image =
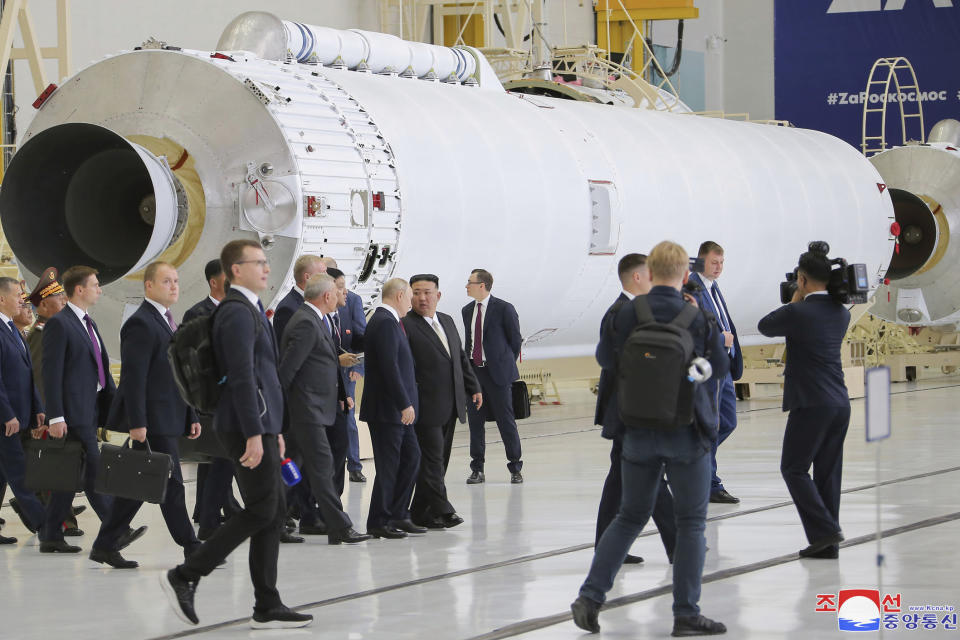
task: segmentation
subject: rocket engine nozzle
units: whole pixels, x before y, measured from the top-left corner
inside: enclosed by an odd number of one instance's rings
[[[98,269],[101,284],[110,283],[144,267],[170,245],[186,219],[185,199],[178,192],[176,179],[163,159],[101,126],[83,123],[70,123],[51,127],[28,140],[13,158],[0,189],[0,216],[9,244],[23,267],[36,275],[51,265],[62,270],[72,265],[82,264]]]

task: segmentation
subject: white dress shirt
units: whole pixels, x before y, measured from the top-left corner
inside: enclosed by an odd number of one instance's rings
[[[811,292],[805,295],[804,299],[811,297],[809,296],[818,295],[829,295],[829,292],[824,290],[825,291],[817,291]]]
[[[239,285],[231,284],[230,289],[237,291],[246,297],[251,304],[259,310],[260,306],[260,300],[258,295],[249,289]]]
[[[471,319],[470,330],[473,337],[472,340],[470,351],[467,355],[472,360],[474,347],[474,343],[478,340],[477,336],[473,335],[475,332],[478,305],[480,305],[481,321],[481,334],[479,338],[479,342],[481,349],[481,360],[485,362],[486,360],[482,339],[486,324],[485,318],[491,296],[489,293],[485,299],[476,302]]]
[[[157,301],[144,297],[145,301],[151,304],[164,318],[164,320],[168,320],[166,315],[170,308],[165,307]]]
[[[220,302],[220,301],[208,295],[208,299],[215,305],[213,306],[219,306]]]
[[[400,323],[400,317],[397,311],[392,306],[385,304],[379,304],[377,308],[383,308],[390,312],[398,323]]]

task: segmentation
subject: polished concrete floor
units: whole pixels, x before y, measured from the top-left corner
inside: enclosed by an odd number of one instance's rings
[[[8,639],[313,637],[347,639],[559,639],[585,636],[569,619],[569,607],[590,564],[597,501],[608,464],[609,444],[592,424],[594,397],[585,391],[568,390],[562,406],[535,406],[532,418],[521,422],[526,483],[511,486],[495,428],[488,430],[487,484],[465,486],[469,460],[466,427],[459,433],[447,479],[451,500],[467,522],[459,527],[399,541],[373,541],[355,546],[329,547],[324,536],[280,549],[280,590],[285,602],[315,616],[313,627],[291,631],[252,631],[246,626],[253,599],[243,546],[221,568],[200,583],[196,600],[201,625],[191,628],[175,618],[158,586],[158,574],[176,563],[181,554],[166,532],[157,506],[144,506],[135,524],[150,524],[150,533],[123,552],[142,566],[132,571],[109,570],[85,558],[99,523],[90,510],[80,516],[82,556],[40,555],[36,537],[29,535],[7,505],[0,512],[7,521],[2,533],[19,537],[19,544],[0,548],[0,638]],[[863,400],[855,401],[845,453],[841,520],[846,539],[838,561],[798,560],[795,552],[807,543],[778,471],[784,417],[775,398],[757,399],[739,404],[739,428],[719,452],[720,472],[729,491],[743,499],[739,505],[711,505],[707,530],[707,553],[701,604],[704,614],[727,623],[730,638],[841,638],[836,613],[816,611],[818,594],[837,594],[840,589],[878,589],[877,501],[881,506],[883,568],[879,588],[882,594],[901,594],[901,615],[911,606],[960,606],[960,424],[960,378],[942,379],[894,386],[892,438],[879,444],[864,443]],[[671,629],[670,569],[655,531],[645,531],[633,548],[647,563],[623,568],[600,619],[603,638],[667,637]],[[344,503],[356,523],[364,523],[371,483],[350,485]],[[945,630],[939,613],[935,630],[898,628],[885,634],[960,634]],[[370,462],[364,471],[372,481],[374,469]]]

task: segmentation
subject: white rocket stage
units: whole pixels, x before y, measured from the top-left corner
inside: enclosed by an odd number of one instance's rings
[[[590,564],[597,503],[608,464],[609,444],[592,424],[593,395],[566,390],[564,406],[534,407],[533,418],[521,422],[526,484],[510,486],[499,441],[488,444],[487,485],[467,486],[468,455],[466,427],[459,433],[447,481],[451,499],[467,522],[459,527],[400,541],[372,541],[356,546],[328,547],[325,536],[281,547],[280,588],[285,602],[315,616],[314,626],[299,631],[251,631],[247,625],[252,599],[244,546],[200,585],[196,599],[201,625],[189,628],[175,617],[159,587],[157,574],[177,563],[181,553],[166,533],[158,507],[146,505],[134,524],[150,524],[150,532],[123,553],[142,567],[131,571],[106,569],[86,559],[99,522],[90,509],[80,516],[82,556],[44,555],[7,505],[0,512],[7,521],[2,533],[19,537],[19,544],[0,548],[0,637],[5,640],[113,638],[220,638],[455,639],[506,638],[559,640],[586,636],[570,622],[568,608]],[[807,544],[779,473],[780,444],[785,418],[773,398],[739,403],[739,427],[719,452],[720,474],[728,490],[743,500],[740,505],[711,505],[707,530],[707,553],[701,604],[704,614],[726,623],[729,638],[844,638],[833,612],[817,612],[819,594],[837,594],[840,589],[876,589],[875,446],[864,443],[863,400],[855,401],[845,452],[841,520],[846,538],[838,561],[797,560],[796,551]],[[943,605],[960,608],[960,553],[960,444],[955,416],[960,408],[960,377],[894,386],[892,439],[881,443],[881,471],[885,563],[880,596],[901,594],[901,618],[910,606]],[[623,568],[600,620],[603,638],[668,637],[671,629],[670,569],[656,532],[646,531],[633,548],[647,563]],[[364,470],[371,482],[349,485],[344,504],[362,531],[374,469],[369,463]],[[946,634],[939,612],[934,634]],[[908,632],[902,620],[896,633]]]

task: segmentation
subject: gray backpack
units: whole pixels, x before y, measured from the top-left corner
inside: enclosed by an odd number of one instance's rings
[[[688,378],[688,370],[695,355],[693,339],[689,329],[700,310],[687,304],[670,323],[657,323],[645,295],[639,295],[633,301],[638,324],[630,333],[619,356],[618,369],[618,400],[620,416],[626,426],[655,429],[677,429],[691,424],[694,420],[694,398],[696,384]]]

